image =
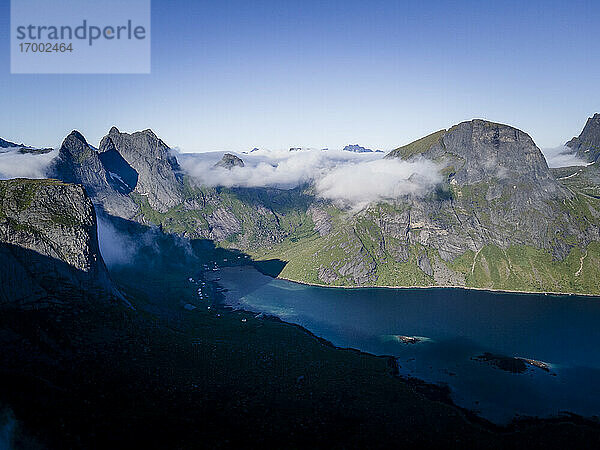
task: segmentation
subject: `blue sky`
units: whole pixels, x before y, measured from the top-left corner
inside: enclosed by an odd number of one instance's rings
[[[185,151],[246,150],[256,147],[283,148],[298,146],[338,148],[350,143],[389,150],[431,132],[476,117],[511,124],[529,132],[540,147],[557,146],[581,131],[587,117],[600,110],[600,63],[597,32],[600,21],[600,1],[399,2],[393,1],[223,1],[217,2],[152,0],[152,73],[148,75],[10,75],[9,61],[9,1],[3,0],[0,12],[0,98],[0,137],[34,145],[57,145],[73,129],[78,129],[95,145],[113,124],[125,132],[151,128],[168,143]]]

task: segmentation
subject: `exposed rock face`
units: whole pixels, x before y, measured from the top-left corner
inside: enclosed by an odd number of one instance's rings
[[[53,180],[33,180],[18,179],[0,182],[0,304],[9,304],[24,307],[40,307],[49,302],[63,302],[75,298],[121,297],[111,283],[99,249],[94,207],[82,187]]]
[[[66,137],[61,146],[59,154],[50,171],[52,177],[68,183],[82,184],[94,202],[108,213],[128,219],[136,215],[139,209],[131,198],[125,195],[123,190],[119,189],[114,176],[107,170],[96,150],[90,146],[82,135],[77,131],[73,131]]]
[[[447,131],[441,131],[392,152],[386,158],[400,157],[409,160],[425,158],[438,162],[448,181],[449,191],[441,190],[437,195],[437,201],[413,199],[407,217],[384,217],[383,229],[399,237],[403,234],[411,241],[434,246],[447,261],[469,249],[476,251],[488,242],[504,247],[513,244],[526,244],[553,250],[559,256],[564,255],[567,249],[556,242],[547,232],[548,223],[553,222],[560,212],[551,206],[573,197],[552,175],[542,154],[528,134],[512,127],[480,120],[460,123]]]
[[[234,155],[229,153],[225,153],[221,160],[215,164],[215,167],[221,167],[230,170],[234,167],[244,167],[245,165],[242,159]]]
[[[589,118],[583,130],[579,136],[573,138],[565,144],[568,147],[580,158],[591,163],[599,161],[600,157],[600,113],[596,113],[593,117]]]
[[[313,205],[308,209],[308,214],[309,214],[314,224],[314,230],[318,232],[322,237],[330,233],[332,229],[331,217],[329,215],[326,210],[317,206]]]
[[[374,151],[373,150],[363,147],[357,144],[353,144],[345,146],[343,150],[346,151],[357,153],[371,153]]]
[[[112,161],[116,167],[122,169],[119,175],[127,189],[147,198],[150,207],[160,212],[166,212],[169,208],[179,204],[183,201],[182,188],[183,187],[181,170],[176,159],[171,153],[170,148],[150,130],[130,134],[121,132],[114,126],[101,141],[99,151],[105,162]]]

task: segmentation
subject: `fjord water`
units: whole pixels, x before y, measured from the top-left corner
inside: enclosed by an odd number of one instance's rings
[[[276,316],[285,321],[298,324],[339,347],[349,347],[380,355],[392,355],[397,357],[400,373],[430,382],[449,385],[453,402],[497,423],[506,423],[516,416],[548,417],[567,412],[588,416],[600,416],[600,299],[591,297],[504,293],[458,289],[392,289],[378,288],[348,289],[308,286],[268,277],[248,266],[221,268],[218,283],[226,289],[224,303],[232,307]],[[550,372],[530,365],[524,373],[511,373],[473,358],[486,352],[512,357],[533,359],[550,364]],[[397,336],[417,336],[424,339],[416,343],[405,343]]]

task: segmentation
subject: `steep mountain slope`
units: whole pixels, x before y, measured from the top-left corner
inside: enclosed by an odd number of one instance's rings
[[[0,304],[9,304],[39,308],[46,303],[61,302],[70,297],[80,298],[119,297],[118,292],[113,288],[99,250],[94,207],[82,187],[53,180],[37,180],[18,179],[0,182]]]
[[[565,144],[568,147],[579,157],[584,160],[591,163],[597,162],[600,157],[600,114],[598,112],[588,119],[584,128],[579,136],[573,138]]]

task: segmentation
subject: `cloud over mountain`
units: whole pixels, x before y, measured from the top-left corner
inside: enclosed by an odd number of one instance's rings
[[[358,153],[330,150],[274,151],[262,150],[243,155],[244,167],[237,166],[229,169],[214,166],[223,153],[187,154],[176,155],[183,169],[201,184],[209,186],[242,187],[274,187],[286,189],[293,188],[305,183],[314,183],[318,195],[327,199],[353,205],[360,205],[380,200],[393,198],[407,194],[421,194],[432,189],[440,180],[436,165],[430,161],[424,160],[409,162],[398,160],[383,160],[381,153]]]
[[[49,166],[52,161],[58,154],[58,150],[54,150],[43,154],[33,153],[24,153],[20,152],[18,147],[13,148],[4,148],[0,150],[0,179],[21,178],[46,178]]]

